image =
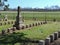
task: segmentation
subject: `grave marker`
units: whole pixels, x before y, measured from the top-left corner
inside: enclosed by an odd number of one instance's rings
[[[7,21],[8,20],[7,15],[5,15],[4,20]]]
[[[16,29],[20,30],[21,27],[25,25],[24,24],[22,20],[22,16],[20,12],[21,12],[21,10],[19,6],[18,7],[17,13],[18,11],[18,13],[16,17],[15,25],[12,26],[16,27]]]

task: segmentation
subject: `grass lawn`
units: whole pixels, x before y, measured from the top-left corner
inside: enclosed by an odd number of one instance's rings
[[[21,12],[22,17],[26,20],[34,20],[33,17],[34,17],[38,20],[45,20],[45,16],[47,20],[53,20],[55,18],[57,20],[59,20],[60,18],[60,12]],[[12,12],[7,11],[9,12],[0,12],[1,13],[0,18],[4,18],[5,15],[8,15],[8,19],[9,19],[12,20],[10,19],[15,20],[17,15],[17,12],[12,11]]]
[[[5,25],[0,26],[0,31],[5,30],[12,27],[12,23],[11,25],[9,24]]]
[[[27,29],[14,31],[17,33],[20,32],[18,33],[22,33],[27,34],[24,36],[32,40],[42,40],[43,38],[43,40],[49,35],[59,30],[60,30],[60,22],[49,22],[51,23],[41,25],[39,26],[32,27]],[[46,19],[45,18],[48,20],[53,20],[55,17],[55,19],[60,21],[60,12],[21,12],[21,14],[24,19],[24,24],[29,24],[37,22],[38,21],[34,21],[33,17],[36,18],[36,19],[41,21],[42,19],[42,21]],[[0,13],[0,18],[2,18],[3,19],[5,15],[8,15],[8,19],[11,20],[15,20],[16,18],[17,12],[10,12],[6,11],[8,12],[0,12],[1,14]],[[9,41],[10,39],[10,41],[13,40],[14,40],[15,37],[15,40],[16,38],[16,37],[15,35],[11,35],[9,36],[11,37],[7,36],[9,37],[3,36],[2,40],[4,38],[5,40],[5,37],[7,41],[8,40]],[[6,24],[8,25],[4,25],[0,26],[0,31],[4,29],[4,30],[8,28],[12,27],[12,24]],[[15,36],[14,38],[13,39],[13,36]],[[17,45],[19,44],[18,42]],[[3,21],[2,23],[4,23]],[[0,22],[1,22],[1,21],[0,20]],[[18,38],[18,35],[17,36]],[[19,38],[20,38],[20,37],[19,36]],[[1,39],[1,38],[0,37],[0,39]],[[13,41],[12,41],[12,42],[13,42]]]
[[[33,27],[31,28],[18,31],[14,31],[18,33],[18,32],[26,34],[26,36],[24,36],[33,40],[37,40],[44,39],[49,35],[55,32],[56,30],[57,32],[60,28],[60,22],[53,22],[51,23],[47,23],[49,24],[42,25],[35,27]]]
[[[60,30],[60,22],[49,22],[48,24],[44,24],[39,26],[31,27],[32,28],[24,29],[24,30],[17,30],[17,31],[15,31],[17,34],[10,34],[10,35],[6,35],[6,36],[0,36],[0,40],[2,40],[5,39],[6,41],[10,41],[15,39],[16,40],[16,39],[19,40],[21,38],[19,35],[20,35],[20,33],[23,33],[27,35],[24,35],[24,37],[26,37],[32,40],[42,40],[43,39],[44,40],[49,35],[55,32]],[[17,43],[15,45],[20,45],[21,43]],[[1,37],[3,37],[1,38]],[[19,38],[18,37],[19,37]],[[17,38],[18,38],[18,39]],[[13,41],[14,42],[14,41]]]
[[[9,28],[13,27],[13,24],[9,24],[8,25],[8,21],[0,21],[0,23],[2,23],[4,25],[0,26],[0,31],[3,30],[7,30],[5,29]],[[31,24],[39,21],[29,20],[24,20],[24,24]],[[7,24],[5,26],[4,23],[5,22],[7,22]],[[13,21],[15,20],[9,20],[9,22]]]
[[[26,20],[25,19],[24,24],[30,24],[38,22],[41,22],[38,20],[39,21],[31,20]]]

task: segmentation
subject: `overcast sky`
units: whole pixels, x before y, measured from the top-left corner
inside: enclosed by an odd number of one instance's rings
[[[39,8],[43,8],[47,6],[50,7],[48,6],[56,5],[60,6],[60,0],[8,0],[7,4],[8,3],[11,5],[8,7],[12,8],[16,8],[17,6],[21,6],[22,8],[26,7]]]

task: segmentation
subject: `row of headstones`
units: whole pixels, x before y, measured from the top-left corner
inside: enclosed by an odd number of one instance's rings
[[[44,24],[47,24],[44,22],[37,22],[35,23],[29,24],[21,27],[20,30],[23,29],[32,27]]]
[[[13,33],[16,29],[16,27],[12,27],[10,28],[6,29],[8,30],[2,30],[2,32],[0,32],[1,35],[4,35],[8,33]]]
[[[9,22],[8,20],[8,22],[0,23],[0,26],[10,24],[14,24],[14,21]]]
[[[0,17],[0,21],[7,21],[8,19],[7,14],[6,16],[5,14],[4,19],[1,19]],[[1,15],[1,14],[0,13],[0,15]]]
[[[0,21],[7,21],[9,19],[0,19]]]
[[[28,25],[22,26],[20,30],[23,29],[35,26],[42,25],[43,24],[47,24],[44,22],[39,22],[37,23],[30,24]],[[8,30],[2,30],[1,34],[3,35],[7,33],[12,33],[17,30],[16,27],[12,27],[10,28],[6,29]]]
[[[52,34],[45,39],[46,40],[41,40],[39,41],[39,45],[51,45],[51,43],[52,43],[59,38],[60,38],[60,31],[57,31],[59,32],[54,32],[56,33]]]

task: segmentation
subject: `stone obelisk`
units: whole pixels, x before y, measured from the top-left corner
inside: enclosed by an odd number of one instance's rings
[[[24,24],[22,20],[22,16],[20,12],[21,12],[21,10],[19,6],[18,5],[17,14],[16,19],[14,27],[16,27],[16,29],[20,30],[21,27],[25,25]]]

